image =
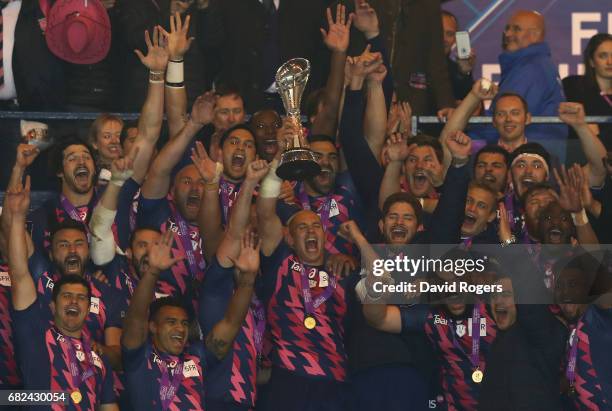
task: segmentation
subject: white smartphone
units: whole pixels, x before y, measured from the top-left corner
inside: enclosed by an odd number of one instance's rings
[[[465,59],[469,58],[471,51],[470,37],[468,31],[456,31],[456,37],[457,57],[460,59]]]

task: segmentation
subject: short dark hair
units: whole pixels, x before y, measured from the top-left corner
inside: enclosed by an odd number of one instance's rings
[[[417,224],[420,225],[423,220],[423,211],[422,206],[418,199],[413,195],[409,193],[405,192],[397,192],[392,194],[387,197],[383,204],[382,211],[383,217],[387,215],[390,209],[394,204],[399,203],[406,203],[410,205],[413,209],[417,220]]]
[[[249,126],[246,124],[243,123],[235,125],[234,126],[225,131],[221,137],[219,144],[219,147],[223,148],[224,143],[227,139],[234,131],[239,130],[243,130],[248,131],[251,136],[252,136],[254,141],[255,141],[255,137],[253,132]]]
[[[82,222],[74,220],[71,218],[67,218],[60,222],[53,222],[50,226],[50,240],[52,243],[55,236],[58,232],[64,230],[74,230],[79,231],[87,237],[87,230],[85,226]]]
[[[54,176],[62,172],[63,172],[63,166],[64,152],[70,145],[80,145],[85,147],[89,152],[94,162],[94,165],[97,170],[97,166],[95,162],[95,152],[92,146],[85,141],[75,136],[69,136],[62,139],[54,145],[50,153],[49,160],[49,165],[50,171]]]
[[[487,144],[478,151],[475,156],[474,167],[475,168],[478,162],[478,160],[481,154],[491,153],[494,154],[499,154],[503,156],[505,165],[508,167],[510,166],[510,155],[507,150],[496,144]]]
[[[418,147],[428,146],[433,149],[439,162],[442,163],[444,159],[444,152],[441,144],[439,140],[429,135],[420,133],[415,136],[408,139],[407,144],[409,146],[414,144]]]
[[[336,142],[334,138],[330,136],[323,134],[312,134],[308,136],[308,141],[309,143],[322,142],[327,142],[335,146],[336,148]]]
[[[591,66],[590,62],[594,57],[595,52],[599,46],[603,43],[607,41],[612,41],[612,34],[606,33],[598,33],[592,37],[587,44],[583,54],[583,59],[585,70],[585,78],[588,85],[593,86],[597,85],[595,74],[595,69]]]
[[[155,317],[160,310],[164,307],[174,307],[183,309],[187,314],[190,322],[192,318],[192,312],[183,301],[183,300],[177,297],[168,296],[157,299],[150,304],[149,309],[149,321],[154,321]]]
[[[520,146],[511,153],[510,160],[511,165],[518,156],[522,154],[533,154],[541,156],[545,161],[550,170],[551,165],[550,162],[550,155],[546,149],[540,144],[535,142],[528,142]]]
[[[52,294],[52,301],[56,302],[56,300],[60,293],[61,289],[64,285],[71,284],[79,284],[83,286],[87,289],[87,295],[89,300],[91,297],[91,288],[90,283],[86,279],[79,275],[73,274],[62,275],[59,280],[55,282],[53,287]]]
[[[130,235],[128,243],[130,248],[132,248],[133,242],[137,234],[141,232],[142,231],[153,231],[161,235],[162,234],[160,229],[161,228],[150,225],[143,225],[135,228]]]
[[[496,112],[497,102],[503,98],[514,97],[519,99],[522,105],[525,112],[525,113],[529,113],[529,109],[528,104],[524,97],[517,93],[511,92],[504,92],[496,97],[495,100],[493,110],[494,114]]]
[[[556,192],[556,191],[552,185],[547,182],[540,182],[529,186],[528,188],[520,199],[522,204],[524,205],[529,197],[533,195],[534,193],[544,191],[551,191]]]
[[[223,84],[216,86],[214,94],[218,97],[222,97],[235,96],[236,98],[240,98],[243,99],[242,95],[238,87],[235,86],[231,84]]]

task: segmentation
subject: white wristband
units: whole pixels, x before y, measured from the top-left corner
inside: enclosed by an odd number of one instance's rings
[[[575,226],[583,226],[589,223],[589,222],[585,209],[583,208],[580,212],[576,213],[571,213],[571,215],[573,222]]]
[[[279,161],[275,160],[270,164],[270,168],[267,174],[264,178],[262,182],[260,187],[259,194],[262,198],[277,198],[280,193],[282,184],[282,180],[276,174],[276,169]]]
[[[167,85],[175,87],[184,87],[184,65],[183,61],[179,62],[169,61],[167,66],[166,75],[166,81]]]

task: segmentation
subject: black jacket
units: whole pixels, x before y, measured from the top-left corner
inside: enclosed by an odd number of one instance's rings
[[[202,42],[207,51],[207,61],[215,62],[215,67],[210,69],[216,83],[235,86],[240,90],[245,100],[247,111],[252,112],[262,107],[264,97],[263,92],[272,84],[264,84],[264,66],[263,55],[267,20],[264,7],[259,0],[211,0],[205,20]],[[308,94],[308,90],[313,90],[323,85],[326,78],[329,55],[322,41],[319,29],[323,26],[325,9],[322,0],[281,0],[278,12],[278,66],[291,58],[301,57],[309,59],[311,63],[311,73],[304,99]]]
[[[15,29],[15,40],[12,59],[14,77],[18,101],[22,110],[39,111],[58,111],[63,110],[65,102],[65,79],[63,67],[63,62],[56,57],[49,51],[43,34],[38,22],[43,17],[38,0],[23,0]]]

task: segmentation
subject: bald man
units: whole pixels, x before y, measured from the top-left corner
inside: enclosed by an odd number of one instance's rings
[[[508,93],[514,93],[523,97],[527,103],[531,116],[556,116],[559,104],[565,100],[557,68],[552,59],[549,46],[545,41],[545,21],[542,15],[534,11],[517,11],[510,19],[505,27],[503,35],[503,51],[498,58],[501,68],[501,78],[498,96]],[[529,140],[540,143],[553,155],[564,161],[566,153],[566,147],[567,127],[563,125],[544,125],[532,124],[527,127],[526,135]],[[495,130],[491,127],[483,131],[478,131],[479,137],[489,139],[493,142],[496,138]],[[487,113],[491,116],[494,112],[496,100]]]

